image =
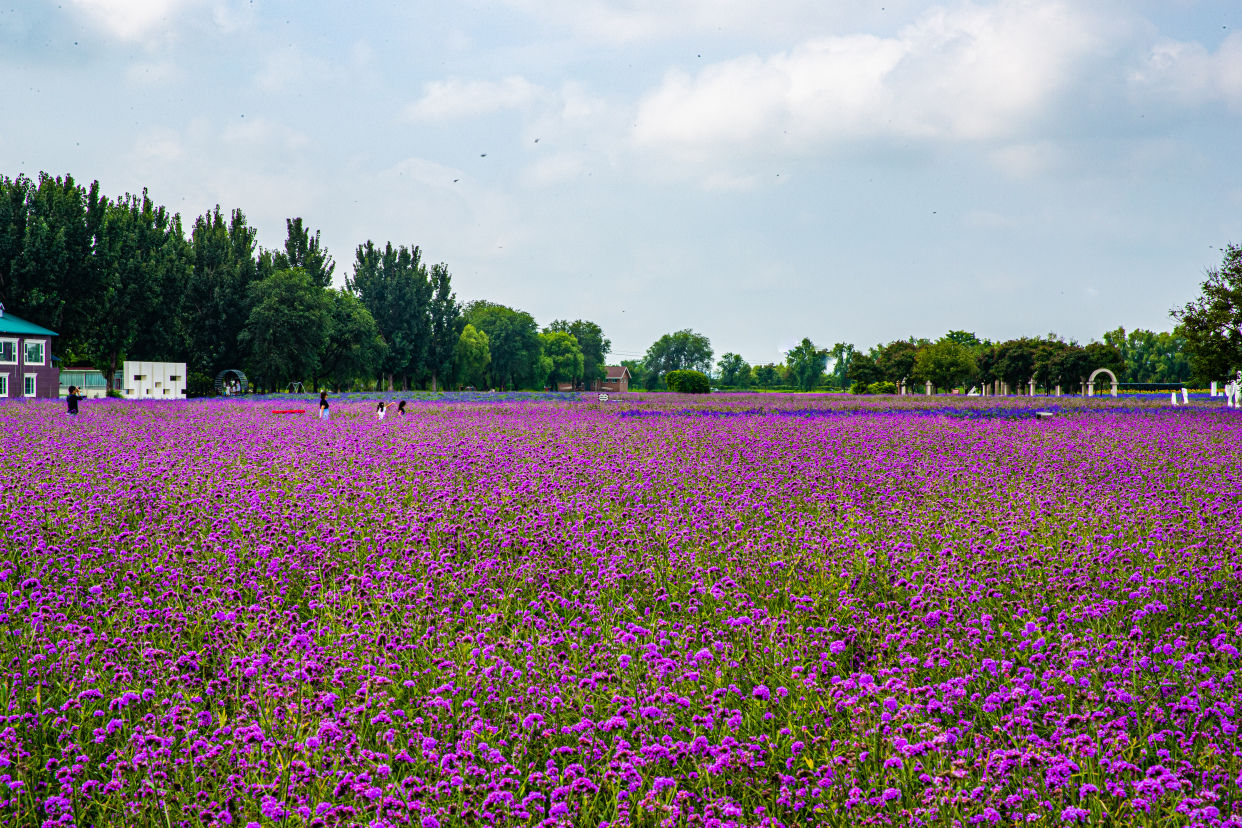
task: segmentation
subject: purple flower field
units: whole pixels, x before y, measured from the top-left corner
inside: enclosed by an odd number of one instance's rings
[[[0,406],[0,823],[72,826],[608,826],[1005,825],[1242,825],[1241,677],[1242,412],[1062,397],[1055,418],[1035,420],[1031,401],[762,395],[656,396],[616,402],[415,403],[410,416],[375,421],[371,402],[334,402],[332,420],[271,414],[287,404],[226,401],[86,404],[76,419],[49,402]]]

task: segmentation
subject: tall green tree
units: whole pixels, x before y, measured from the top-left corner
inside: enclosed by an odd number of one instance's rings
[[[300,268],[310,277],[313,283],[323,288],[329,288],[336,263],[320,241],[320,231],[316,230],[312,236],[304,225],[301,217],[286,219],[287,235],[283,250],[274,253],[273,264],[276,269],[285,270],[293,268]]]
[[[848,389],[850,382],[850,369],[856,354],[855,346],[848,343],[835,343],[829,352],[829,364],[830,382],[833,387],[843,390]]]
[[[942,337],[942,340],[952,342],[966,347],[969,349],[977,349],[986,345],[985,341],[980,340],[975,333],[961,330],[951,330]]]
[[[241,337],[241,343],[248,355],[248,368],[270,390],[283,389],[288,382],[309,380],[319,369],[319,357],[323,350],[328,335],[332,309],[329,293],[317,284],[302,269],[278,270],[266,278],[253,284],[250,289],[251,311]]]
[[[420,379],[424,375],[430,375],[427,359],[431,342],[431,324],[430,307],[433,289],[422,261],[420,248],[400,246],[395,249],[390,242],[381,250],[368,240],[357,248],[353,277],[347,280],[347,288],[355,293],[375,319],[387,348],[381,369],[388,389],[393,391],[396,377],[401,377],[401,390],[408,390],[410,378]]]
[[[851,357],[847,371],[846,378],[849,382],[849,387],[866,386],[885,380],[875,360],[879,349],[872,349],[869,353],[855,352]]]
[[[542,357],[547,361],[547,382],[555,390],[561,382],[572,383],[583,378],[584,362],[583,352],[576,338],[570,333],[563,331],[550,331],[540,335]]]
[[[432,266],[429,276],[430,290],[428,330],[429,334],[425,363],[433,392],[441,382],[450,386],[453,380],[457,346],[464,323],[461,317],[461,309],[451,288],[451,276],[445,263]]]
[[[727,353],[720,358],[718,365],[719,376],[718,381],[722,387],[745,387],[749,384],[751,377],[751,367],[739,354]]]
[[[455,372],[458,379],[463,385],[479,388],[486,387],[487,370],[491,360],[488,335],[467,322],[463,328],[455,348]]]
[[[1138,328],[1127,333],[1123,326],[1103,334],[1103,342],[1117,349],[1125,363],[1124,376],[1127,381],[1141,383],[1187,383],[1191,376],[1191,367],[1185,339],[1174,332],[1156,332]]]
[[[978,364],[982,378],[986,381],[1001,380],[1008,384],[1013,391],[1021,390],[1035,375],[1037,361],[1042,345],[1040,340],[1032,338],[1018,338],[999,343],[989,348],[979,357]]]
[[[957,340],[946,337],[937,342],[925,346],[918,351],[912,375],[916,381],[930,381],[935,389],[950,389],[966,385],[976,372],[976,366],[974,356],[969,347]]]
[[[130,358],[161,362],[188,362],[193,324],[187,297],[193,274],[193,256],[191,246],[185,235],[179,215],[173,214],[168,228],[153,251],[149,265],[153,268],[152,303],[147,317],[138,329],[133,343],[127,352]]]
[[[189,369],[211,376],[222,370],[241,367],[245,359],[239,338],[249,316],[250,286],[265,275],[264,270],[270,268],[270,259],[261,266],[257,242],[257,230],[249,225],[243,211],[235,208],[226,219],[218,206],[196,219],[190,237],[194,268],[186,296],[186,303],[189,332]]]
[[[103,370],[111,388],[117,368],[125,357],[147,358],[145,354],[130,354],[133,348],[146,334],[147,329],[170,325],[164,303],[172,290],[185,288],[192,266],[179,217],[154,204],[145,190],[141,197],[131,195],[107,205],[104,220],[95,244],[95,265],[97,269],[96,304],[88,320],[84,343],[97,368]]]
[[[360,379],[371,379],[375,377],[383,360],[386,345],[371,314],[354,295],[344,290],[328,289],[327,331],[319,361],[319,372],[336,390],[349,389]]]
[[[489,369],[492,385],[508,388],[528,387],[542,381],[540,361],[542,353],[537,324],[529,313],[486,301],[475,301],[466,306],[463,316],[467,322],[487,335],[491,360]]]
[[[880,348],[875,358],[875,364],[882,380],[892,382],[899,386],[904,382],[913,379],[914,368],[921,344],[912,340],[899,340],[888,343]]]
[[[0,299],[11,312],[17,312],[22,291],[21,287],[15,283],[12,274],[13,264],[22,253],[29,215],[27,199],[33,188],[31,180],[24,176],[18,176],[15,180],[0,176]],[[26,317],[38,324],[46,324],[52,320],[40,321],[35,319],[35,315],[23,306]]]
[[[780,366],[773,363],[754,366],[753,372],[756,386],[762,389],[770,389],[779,387],[787,384],[785,374],[787,370],[785,366]]]
[[[1199,296],[1171,314],[1179,321],[1178,332],[1185,340],[1194,377],[1201,383],[1224,379],[1242,367],[1242,246],[1230,244],[1226,247],[1221,265],[1208,270]]]
[[[695,370],[705,373],[710,371],[713,354],[709,338],[688,329],[683,330],[663,335],[649,347],[644,358],[646,387],[654,389],[665,374],[674,370]]]
[[[577,342],[582,352],[583,362],[582,378],[589,389],[594,389],[597,383],[606,377],[606,357],[611,348],[611,343],[597,323],[579,319],[572,322],[564,320],[555,320],[546,328],[545,332],[563,332],[571,334]]]
[[[55,354],[83,350],[85,335],[102,293],[95,247],[106,211],[107,200],[100,196],[97,181],[85,190],[70,177],[56,178],[41,173],[36,184],[25,177],[0,179],[0,299],[12,312],[57,331],[61,335],[52,342]]]
[[[823,380],[829,355],[828,350],[817,348],[809,338],[804,337],[798,345],[786,353],[786,364],[796,387],[802,391],[811,391],[818,387]]]

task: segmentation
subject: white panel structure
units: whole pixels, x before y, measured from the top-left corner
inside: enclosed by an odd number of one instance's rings
[[[121,373],[121,385],[124,397],[128,399],[160,399],[169,400],[186,398],[186,363],[180,363],[137,361],[125,361]]]

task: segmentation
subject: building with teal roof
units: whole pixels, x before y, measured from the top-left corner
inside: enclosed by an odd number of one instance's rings
[[[0,399],[29,398],[56,399],[59,395],[59,377],[51,356],[51,340],[57,333],[7,312],[0,303]]]

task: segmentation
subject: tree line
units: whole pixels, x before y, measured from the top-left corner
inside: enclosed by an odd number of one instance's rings
[[[268,251],[257,244],[257,232],[240,208],[224,214],[219,206],[197,217],[187,230],[180,216],[153,202],[148,193],[111,198],[101,195],[98,182],[82,187],[71,178],[41,174],[37,179],[0,177],[0,300],[12,312],[60,333],[52,352],[63,365],[90,365],[102,371],[110,386],[124,359],[187,362],[193,392],[205,393],[218,371],[240,369],[267,390],[280,390],[295,382],[339,390],[455,387],[538,388],[565,382],[588,388],[602,378],[610,342],[595,322],[558,320],[540,330],[529,313],[492,302],[459,303],[446,263],[427,264],[418,245],[360,243],[343,289],[332,287],[335,259],[300,217],[287,219],[284,248]]]
[[[65,365],[94,365],[111,381],[124,358],[186,362],[201,393],[223,369],[240,368],[270,391],[296,381],[339,390],[456,387],[539,388],[567,383],[588,389],[604,377],[610,342],[598,324],[585,320],[557,320],[541,329],[528,312],[484,300],[459,303],[446,263],[427,264],[418,245],[360,243],[343,289],[332,288],[335,260],[301,218],[288,218],[283,248],[263,250],[243,211],[212,209],[184,228],[180,215],[152,202],[147,192],[110,199],[100,194],[98,183],[80,187],[72,178],[41,174],[37,179],[0,177],[0,299],[11,311],[60,333],[52,352]],[[1172,332],[1116,329],[1083,346],[1053,334],[992,342],[965,331],[950,331],[936,340],[909,338],[862,349],[844,342],[825,349],[805,338],[780,361],[752,366],[734,352],[716,361],[709,338],[690,329],[662,335],[641,359],[625,360],[634,388],[661,389],[672,371],[700,371],[721,387],[876,392],[931,383],[938,391],[1000,382],[1018,390],[1033,380],[1039,388],[1076,392],[1095,368],[1110,368],[1123,382],[1208,384],[1242,368],[1242,248],[1229,244],[1220,267],[1209,269],[1198,298],[1171,312],[1178,324]]]
[[[1123,382],[1154,385],[1193,384],[1200,387],[1232,377],[1242,366],[1242,246],[1227,245],[1221,266],[1208,269],[1198,297],[1169,313],[1178,323],[1171,332],[1118,328],[1104,333],[1100,341],[1083,345],[1051,333],[1043,337],[1022,337],[994,343],[968,331],[950,331],[935,340],[914,337],[873,346],[864,351],[847,342],[821,349],[807,337],[787,352],[783,362],[752,365],[736,353],[727,352],[714,364],[710,339],[689,329],[664,335],[650,346],[643,358],[624,361],[635,384],[648,389],[666,388],[664,379],[671,371],[696,370],[708,375],[719,387],[730,389],[848,390],[857,393],[895,392],[903,385],[918,390],[929,382],[939,391],[974,388],[1001,381],[1014,390],[1026,388],[1030,382],[1047,392],[1059,386],[1065,393],[1077,393],[1096,368],[1108,368]]]
[[[951,331],[936,340],[911,338],[877,345],[863,351],[848,343],[837,343],[831,348],[820,348],[807,337],[787,352],[784,362],[752,365],[736,353],[724,353],[714,366],[709,338],[690,330],[667,334],[652,344],[643,358],[624,362],[636,384],[652,390],[664,387],[664,379],[671,371],[696,370],[705,373],[720,387],[730,389],[848,390],[857,393],[894,392],[903,385],[920,391],[928,381],[937,390],[967,389],[1004,381],[1011,389],[1026,388],[1031,380],[1041,389],[1051,390],[1059,385],[1065,393],[1077,393],[1095,368],[1108,368],[1123,382],[1155,384],[1185,384],[1193,375],[1191,351],[1186,339],[1177,333],[1117,329],[1103,334],[1103,341],[1080,345],[1052,334],[1041,338],[1017,338],[998,343],[980,339],[972,332]]]

